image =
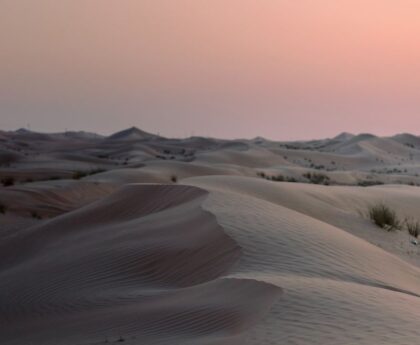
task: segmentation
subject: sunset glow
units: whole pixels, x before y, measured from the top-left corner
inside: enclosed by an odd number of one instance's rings
[[[0,4],[0,127],[10,129],[30,125],[36,130],[93,129],[107,133],[132,125],[170,136],[207,135],[222,137],[251,137],[259,135],[279,139],[307,138],[332,136],[344,130],[354,132],[370,132],[385,135],[408,131],[417,133],[420,126],[420,49],[417,41],[420,36],[420,1],[349,0],[287,1],[216,0],[212,1],[194,0],[165,1],[53,0],[26,1],[2,0]]]

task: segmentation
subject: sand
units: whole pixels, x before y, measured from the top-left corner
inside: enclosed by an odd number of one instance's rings
[[[334,138],[317,141],[286,143],[262,139],[228,141],[208,138],[166,139],[135,129],[129,129],[107,138],[83,132],[46,134],[27,132],[0,132],[1,155],[5,154],[0,176],[15,178],[14,185],[0,187],[0,203],[7,208],[0,218],[0,338],[5,344],[54,344],[73,345],[114,343],[141,344],[395,344],[417,344],[420,338],[420,250],[406,230],[387,231],[372,224],[366,213],[368,206],[383,202],[396,211],[399,217],[419,219],[420,189],[416,185],[420,168],[420,139],[406,134],[388,138],[344,133]],[[314,184],[302,175],[308,172],[327,175],[329,185]],[[294,177],[298,182],[271,181],[259,176],[262,171],[268,176]],[[361,187],[363,181],[377,181],[378,185]]]

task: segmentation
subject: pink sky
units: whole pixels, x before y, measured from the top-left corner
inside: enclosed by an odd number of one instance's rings
[[[43,131],[82,129],[108,133],[133,125],[169,136],[204,135],[222,137],[253,137],[258,135],[276,139],[295,139],[333,136],[341,131],[368,132],[384,135],[405,132],[420,134],[420,0],[186,0],[0,0],[0,129],[12,129],[30,124],[32,129]]]

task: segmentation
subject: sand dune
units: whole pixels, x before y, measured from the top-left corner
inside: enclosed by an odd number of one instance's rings
[[[136,140],[147,139],[158,138],[158,136],[144,131],[135,127],[132,127],[125,130],[115,133],[108,137],[109,140]]]
[[[240,247],[226,235],[210,213],[202,210],[200,205],[207,193],[194,187],[148,185],[129,185],[103,200],[25,231],[2,244],[0,265],[1,293],[4,299],[0,311],[2,323],[0,334],[3,341],[12,344],[31,342],[47,344],[67,344],[97,342],[107,339],[119,340],[119,336],[141,343],[171,343],[178,338],[184,343],[200,341],[217,344],[230,343],[229,338],[237,336],[253,324],[268,307],[279,291],[274,286],[247,279],[227,279],[222,277],[240,256]]]
[[[187,182],[211,190],[211,196],[206,203],[206,208],[217,215],[218,220],[228,233],[243,249],[243,257],[233,273],[234,277],[258,279],[283,288],[285,293],[275,304],[263,323],[258,325],[249,335],[248,344],[288,343],[313,344],[416,344],[419,334],[420,270],[397,257],[331,224],[345,212],[339,205],[335,211],[327,214],[321,212],[322,221],[281,205],[289,197],[281,195],[281,186],[277,192],[272,183],[233,178],[194,178]],[[311,207],[316,208],[317,200],[309,200],[300,206],[311,212]],[[314,188],[305,192],[317,194],[315,186],[308,186]],[[366,202],[366,196],[361,193],[358,197]],[[322,189],[328,189],[332,187],[316,186]],[[417,205],[420,205],[420,199],[417,194]],[[376,237],[384,235],[378,232]]]
[[[374,225],[366,214],[369,206],[384,202],[401,218],[419,219],[420,152],[417,148],[417,137],[404,134],[389,138],[344,133],[332,139],[284,143],[261,138],[232,141],[208,138],[165,139],[131,127],[109,138],[87,133],[34,133],[29,131],[1,132],[0,203],[0,343],[19,345],[85,345],[123,342],[129,344],[242,344],[415,345],[420,337],[420,248],[406,230],[388,232]],[[307,177],[313,173],[319,180]]]

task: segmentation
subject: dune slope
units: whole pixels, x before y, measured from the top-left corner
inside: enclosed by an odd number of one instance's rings
[[[232,273],[232,277],[257,279],[281,287],[284,291],[264,320],[246,334],[246,344],[416,344],[420,335],[420,269],[352,234],[326,221],[342,216],[339,206],[329,214],[323,214],[323,221],[287,207],[287,196],[281,197],[282,191],[292,185],[297,194],[298,184],[275,183],[240,177],[202,177],[184,180],[189,184],[210,190],[210,196],[205,203],[206,209],[217,215],[218,220],[225,230],[243,249],[241,260]],[[306,194],[315,196],[319,190],[334,197],[333,187],[306,185]],[[317,207],[317,201],[315,197],[306,203],[307,210]],[[358,188],[360,200],[364,200],[368,194],[364,188]]]
[[[239,258],[241,250],[235,242],[225,234],[213,215],[200,207],[207,193],[195,187],[154,185],[128,185],[107,198],[24,231],[0,245],[0,293],[2,300],[0,307],[0,337],[6,344],[87,344],[121,340],[138,344],[188,344],[223,344],[240,343],[241,333],[251,327],[269,307],[281,290],[273,285],[249,279],[231,279],[223,277]]]
[[[195,137],[181,139],[160,137],[132,127],[108,138],[86,133],[37,133],[24,130],[0,133],[0,343],[18,345],[80,345],[113,343],[140,344],[272,345],[277,344],[320,345],[416,345],[420,338],[420,247],[405,228],[388,232],[375,225],[366,215],[370,206],[383,202],[395,211],[401,221],[407,218],[420,223],[420,137],[406,134],[385,138],[367,134],[353,135],[345,133],[332,139],[291,142],[278,142],[262,138],[230,140]]]

